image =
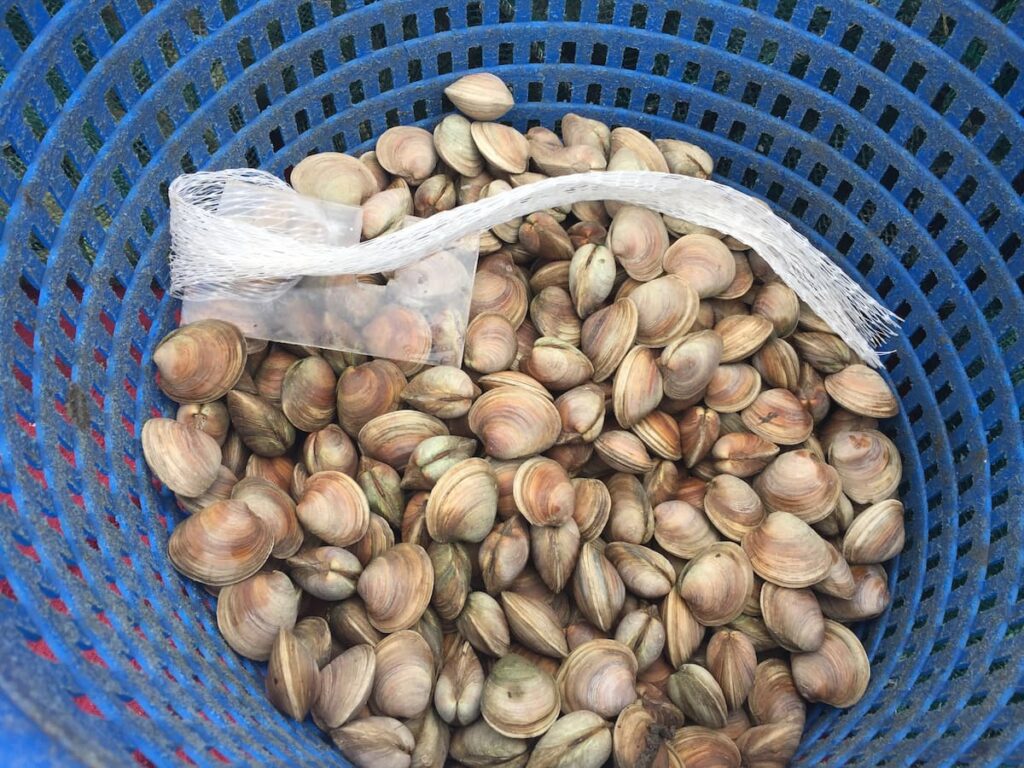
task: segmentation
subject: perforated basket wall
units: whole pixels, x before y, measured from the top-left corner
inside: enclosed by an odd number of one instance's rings
[[[175,323],[176,303],[167,296],[165,189],[176,173],[248,164],[278,172],[314,149],[360,150],[391,124],[432,124],[447,108],[441,89],[469,68],[492,67],[513,87],[519,105],[510,116],[515,125],[552,124],[567,110],[702,144],[717,158],[718,178],[764,197],[907,322],[886,363],[904,406],[889,428],[904,455],[908,548],[892,567],[893,608],[863,631],[874,675],[865,700],[846,713],[814,708],[798,759],[800,766],[1021,765],[1024,641],[1021,404],[1024,400],[1024,266],[1019,195],[1024,192],[1023,11],[1016,0],[907,0],[634,2],[610,0],[307,2],[103,0],[7,0],[0,30],[0,150],[2,419],[0,423],[0,677],[4,764],[181,765],[338,765],[337,756],[311,725],[290,724],[263,700],[262,670],[237,658],[218,637],[208,595],[173,573],[164,551],[176,515],[173,500],[150,485],[136,438],[143,419],[174,410],[153,385],[150,357],[155,344]]]

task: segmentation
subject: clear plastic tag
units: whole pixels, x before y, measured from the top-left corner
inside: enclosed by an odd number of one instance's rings
[[[378,357],[429,364],[461,365],[479,243],[479,236],[467,236],[438,252],[387,274],[312,276],[245,281],[190,291],[182,306],[182,323],[214,317],[234,323],[247,337],[360,353]],[[361,226],[361,210],[301,196],[288,188],[256,187],[243,182],[228,181],[223,187],[216,211],[217,216],[291,237],[299,249],[303,243],[347,247],[358,243]],[[418,221],[410,217],[407,226]]]

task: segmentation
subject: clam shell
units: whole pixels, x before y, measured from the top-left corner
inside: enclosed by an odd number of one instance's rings
[[[444,423],[432,416],[415,411],[404,410],[385,413],[370,420],[360,430],[357,438],[362,454],[390,465],[400,472],[404,470],[413,451],[419,443],[430,437],[449,434]]]
[[[740,751],[731,739],[719,731],[715,731],[698,725],[680,727],[672,737],[670,743],[672,750],[685,768],[739,768],[741,761]]]
[[[596,540],[586,542],[582,545],[573,577],[573,596],[580,611],[591,623],[601,630],[607,632],[612,628],[625,600],[625,588],[621,578],[613,565],[604,554],[602,542]]]
[[[579,529],[582,540],[589,541],[600,536],[604,529],[610,514],[612,501],[606,485],[599,480],[590,478],[573,478],[572,482],[575,495],[575,502],[573,516]]]
[[[506,114],[514,105],[513,97],[501,79],[491,73],[477,72],[460,78],[443,90],[445,94],[456,108],[472,120],[495,120]]]
[[[730,432],[721,436],[712,447],[711,455],[717,473],[732,474],[738,477],[749,477],[763,470],[779,452],[779,447],[772,442],[756,435],[748,433]]]
[[[675,572],[668,560],[655,550],[640,545],[627,542],[613,541],[605,548],[605,557],[614,565],[627,589],[640,598],[654,600],[664,596],[672,589],[675,578]]]
[[[535,745],[527,768],[557,768],[561,766],[573,766],[577,768],[600,768],[607,763],[612,753],[613,741],[608,724],[596,713],[581,710],[566,715],[556,721]]]
[[[830,567],[831,559],[826,542],[805,523],[797,517],[785,512],[776,512],[768,515],[761,526],[742,537],[742,546],[755,572],[764,579],[777,585],[796,589],[812,585],[824,578]]]
[[[303,541],[304,533],[299,524],[295,504],[291,497],[277,485],[268,481],[256,478],[245,478],[234,485],[230,497],[246,503],[250,511],[262,520],[273,535],[274,545],[271,555],[276,558],[288,558],[297,552]]]
[[[561,420],[552,402],[538,393],[518,387],[502,386],[484,393],[476,400],[469,413],[469,426],[481,441],[488,455],[500,459],[512,459],[526,457],[545,451],[555,443],[561,431]]]
[[[703,666],[688,663],[683,665],[669,678],[668,691],[670,698],[683,712],[686,717],[707,728],[723,728],[726,724],[727,704],[721,688],[711,673]]]
[[[727,474],[721,474],[711,479],[708,483],[704,499],[704,509],[708,518],[719,532],[727,538],[738,542],[747,534],[759,527],[764,520],[766,515],[762,501],[754,490],[740,478]]]
[[[429,557],[423,548],[414,544],[401,543],[394,546],[369,563],[364,569],[357,584],[357,591],[364,602],[370,623],[381,632],[390,633],[413,626],[419,619],[429,602],[433,588],[433,571]]]
[[[505,656],[509,651],[510,637],[509,628],[502,608],[494,598],[484,592],[472,592],[467,599],[465,607],[456,620],[456,625],[459,631],[472,645],[479,652],[498,658]]]
[[[573,519],[569,518],[564,524],[557,526],[531,526],[531,554],[534,565],[544,582],[553,592],[558,593],[563,590],[576,564],[580,546],[580,536],[578,527]]]
[[[649,138],[636,129],[625,127],[617,127],[610,132],[609,149],[612,156],[624,148],[633,152],[647,170],[663,173],[669,173],[669,167],[665,158],[658,146]]]
[[[575,347],[579,347],[581,335],[581,324],[569,292],[563,287],[549,286],[540,290],[530,303],[530,319],[542,336],[557,338]]]
[[[461,115],[452,114],[444,117],[435,128],[433,134],[434,147],[440,159],[459,175],[469,177],[477,176],[484,171],[484,161],[472,138],[470,121]]]
[[[405,376],[395,364],[386,360],[375,360],[347,368],[340,374],[337,389],[337,409],[339,424],[350,436],[355,437],[366,423],[383,414],[397,410],[402,392],[407,383]]]
[[[487,162],[497,170],[514,174],[526,171],[530,153],[530,146],[525,136],[514,129],[498,123],[490,122],[474,122],[471,126],[471,136],[481,154]]]
[[[815,594],[808,589],[789,589],[766,582],[762,587],[760,599],[761,612],[766,626],[784,649],[794,652],[818,650],[823,642],[825,631],[824,619]]]
[[[689,660],[698,649],[704,637],[705,627],[697,621],[686,602],[679,594],[677,590],[671,590],[661,603],[661,616],[666,632],[666,652],[669,660],[673,667],[678,667]]]
[[[741,614],[748,596],[753,590],[753,570],[746,554],[737,544],[730,542],[718,542],[706,548],[684,566],[678,577],[677,589],[697,620],[706,626],[720,626],[731,622]]]
[[[637,671],[637,662],[632,652],[623,644],[613,640],[598,639],[587,642],[575,649],[563,663],[558,673],[557,682],[561,697],[562,711],[567,714],[579,710],[591,711],[606,719],[614,718],[636,698],[634,689]]]
[[[398,718],[416,717],[431,704],[435,671],[432,652],[425,640],[414,631],[401,630],[387,636],[376,645],[374,652],[376,659],[373,687],[370,701],[376,712]]]
[[[558,659],[566,657],[569,652],[564,631],[555,612],[544,600],[510,591],[506,591],[501,594],[501,601],[512,635],[526,647],[538,653]]]
[[[739,363],[719,365],[713,372],[704,392],[704,401],[707,406],[720,413],[733,413],[742,411],[753,404],[761,391],[761,378],[756,369],[749,365]]]
[[[221,587],[241,581],[255,574],[268,559],[274,544],[273,532],[262,520],[252,513],[244,502],[232,500],[216,502],[185,519],[176,525],[168,541],[168,555],[175,568],[186,577],[210,586]]]
[[[731,285],[736,275],[736,264],[731,252],[719,239],[705,234],[689,234],[680,238],[664,252],[663,267],[666,272],[680,276],[703,298],[718,296]]]
[[[456,644],[454,651],[446,659],[436,683],[434,694],[434,706],[439,716],[448,724],[461,726],[468,725],[478,719],[485,677],[484,671],[476,654],[468,642],[463,641]]]
[[[783,389],[769,389],[759,394],[752,404],[743,410],[741,415],[743,422],[752,433],[780,445],[795,445],[807,440],[813,429],[813,422],[810,415],[792,393]]]
[[[605,399],[604,392],[594,384],[585,384],[568,391],[555,400],[555,406],[559,413],[562,424],[562,429],[558,443],[577,442],[592,442],[600,432],[604,424],[605,410]]]
[[[609,467],[618,472],[642,474],[650,470],[655,466],[655,462],[650,458],[642,441],[632,433],[621,430],[609,430],[598,436],[594,443],[595,450],[600,457]]]
[[[843,625],[826,619],[824,641],[818,650],[808,653],[797,653],[792,656],[792,674],[797,690],[808,701],[825,703],[838,707],[848,707],[854,705],[863,697],[870,679],[870,665],[865,651],[858,638]]]
[[[360,644],[352,647],[337,656],[321,670],[319,690],[312,707],[313,719],[320,727],[328,730],[340,727],[354,717],[368,702],[372,691],[376,670],[376,657],[372,645]]]
[[[227,395],[227,405],[233,427],[246,445],[255,454],[265,457],[277,457],[285,453],[292,447],[296,436],[294,427],[279,408],[269,401],[259,396],[232,389]]]
[[[707,667],[720,687],[728,710],[735,711],[742,707],[753,684],[757,661],[755,648],[749,638],[740,631],[723,629],[715,632],[708,644],[706,653]]]
[[[284,714],[298,721],[304,720],[308,714],[317,693],[319,672],[316,660],[306,645],[289,630],[282,629],[275,640],[269,659],[267,672],[266,687],[267,696],[274,707]]]
[[[751,362],[768,386],[792,390],[801,401],[801,405],[807,406],[798,391],[800,382],[800,361],[796,352],[790,344],[782,339],[770,337],[752,357]]]
[[[365,495],[354,479],[337,471],[325,471],[311,475],[305,482],[302,496],[296,507],[296,515],[306,530],[329,544],[341,547],[349,546],[360,540],[365,534],[369,525],[369,506]]]
[[[638,346],[629,351],[622,360],[614,379],[612,395],[612,404],[616,419],[623,428],[632,427],[657,407],[663,396],[662,376],[657,365],[653,352],[645,347]]]
[[[331,738],[343,756],[354,764],[360,766],[372,766],[376,768],[407,768],[411,763],[411,757],[415,747],[415,740],[408,728],[397,719],[387,717],[371,716],[347,724],[331,731]]]
[[[902,463],[898,450],[889,438],[875,430],[840,432],[832,441],[828,448],[828,461],[838,472],[844,493],[853,501],[860,504],[873,504],[891,497],[895,494],[902,476]]]
[[[378,183],[370,169],[354,157],[337,152],[322,152],[304,158],[294,166],[289,178],[292,187],[300,194],[336,203],[352,206],[358,206],[379,190]]]
[[[303,590],[320,599],[330,601],[343,600],[354,594],[358,577],[362,570],[362,566],[356,555],[340,547],[326,546],[309,549],[287,559],[290,576]]]
[[[147,464],[156,476],[172,491],[186,497],[198,497],[209,489],[217,478],[221,463],[221,448],[212,436],[172,419],[156,418],[145,421],[142,430],[142,448]]]
[[[441,476],[434,488],[427,503],[426,522],[428,530],[433,539],[440,542],[457,541],[481,542],[492,529],[497,512],[498,492],[497,480],[493,470],[485,459],[471,458],[459,462]]]
[[[403,179],[411,185],[416,186],[427,180],[433,173],[437,160],[433,137],[427,130],[413,126],[395,126],[386,130],[377,141],[375,150],[377,159],[381,166],[390,173]]]
[[[758,289],[751,307],[751,313],[767,318],[772,324],[776,335],[780,338],[785,338],[796,330],[800,312],[800,302],[795,292],[783,283],[779,282],[771,282]]]
[[[704,549],[718,541],[718,536],[703,513],[685,501],[677,500],[670,500],[657,505],[654,509],[655,524],[654,537],[657,542],[666,552],[684,559],[690,559],[696,556]]]
[[[632,430],[645,444],[652,452],[665,459],[676,461],[681,460],[680,438],[678,422],[671,416],[662,411],[654,410],[643,417],[632,426]]]
[[[641,544],[648,542],[653,536],[655,524],[653,510],[643,486],[635,476],[627,473],[616,473],[605,482],[611,499],[611,507],[606,532],[610,540]]]
[[[237,327],[223,320],[207,319],[181,326],[168,334],[153,351],[153,360],[158,372],[157,382],[163,392],[178,403],[208,403],[219,399],[237,384],[245,369],[247,357],[247,349],[244,337]]]
[[[626,205],[618,209],[614,215],[607,236],[607,246],[615,258],[630,277],[642,282],[652,280],[662,273],[662,257],[669,245],[668,234],[660,215],[648,209],[630,205]]]
[[[828,517],[838,502],[842,490],[838,473],[830,466],[806,450],[801,449],[781,454],[768,465],[754,482],[754,488],[762,500],[768,512],[782,511],[794,514],[808,524],[816,523]]]
[[[901,552],[905,541],[904,518],[904,508],[902,503],[897,500],[885,500],[872,505],[862,511],[855,517],[844,535],[842,545],[842,554],[849,564],[865,565],[885,562]]]
[[[748,706],[755,724],[762,725],[772,723],[791,723],[803,726],[806,715],[806,704],[797,691],[789,665],[784,661],[774,657],[761,662],[755,670],[754,682],[747,699]]]
[[[560,526],[572,518],[575,507],[575,492],[566,472],[556,461],[542,457],[536,457],[526,461],[517,470],[513,484],[513,495],[518,509],[533,526]]]
[[[221,447],[225,443],[230,425],[230,419],[225,405],[221,400],[208,403],[193,403],[180,405],[176,413],[176,420],[211,436]]]
[[[825,594],[818,594],[818,600],[823,614],[832,620],[844,622],[856,622],[877,617],[887,609],[891,600],[885,571],[880,565],[852,566],[851,571],[855,586],[854,594],[847,600]]]
[[[549,389],[562,391],[581,385],[593,377],[593,366],[589,359],[578,348],[567,342],[555,337],[541,337],[536,341],[531,349],[520,361],[520,367],[526,373],[532,376]]]
[[[613,374],[626,354],[633,346],[638,323],[638,315],[636,306],[629,298],[617,300],[610,306],[597,310],[584,320],[581,331],[581,349],[593,365],[593,381],[602,382]]]
[[[303,444],[303,462],[306,469],[311,473],[327,470],[334,470],[355,477],[359,458],[351,438],[336,424],[329,424],[322,429],[312,432],[307,436]]]
[[[740,751],[744,764],[754,766],[779,766],[788,764],[799,746],[802,734],[802,727],[793,723],[774,723],[760,726],[754,726],[736,738],[736,744]]]
[[[529,562],[530,548],[527,525],[521,516],[515,515],[496,526],[481,544],[478,555],[479,565],[485,587],[489,593],[497,594],[506,590]]]
[[[520,656],[510,654],[497,661],[485,681],[481,703],[481,714],[484,720],[499,733],[514,738],[531,738],[544,734],[558,718],[560,707],[559,689],[549,674]]]
[[[445,544],[431,541],[427,549],[434,575],[434,583],[431,604],[441,619],[450,621],[455,619],[463,608],[469,593],[472,570],[469,556],[464,547],[457,543]]]
[[[486,768],[490,766],[506,766],[510,768],[523,768],[529,758],[530,743],[526,740],[507,737],[497,732],[484,719],[480,719],[470,725],[456,730],[451,740],[450,755],[452,759],[469,768]]]
[[[899,408],[898,402],[883,378],[875,371],[861,364],[848,365],[838,372],[825,377],[824,384],[826,390],[833,400],[852,413],[875,418],[885,418],[897,415]]]
[[[219,593],[217,603],[217,620],[218,628],[230,647],[241,656],[263,662],[269,658],[274,644],[280,630],[295,627],[301,592],[282,571],[263,571],[237,583],[224,586]]]
[[[577,248],[569,264],[569,277],[568,288],[577,315],[581,318],[585,318],[599,309],[610,295],[614,285],[616,274],[616,263],[610,250],[602,244],[590,243]]]
[[[670,139],[656,139],[655,144],[664,157],[671,173],[705,179],[710,178],[713,168],[713,159],[703,148],[685,141]]]
[[[740,361],[754,354],[765,342],[773,332],[773,326],[768,320],[758,315],[731,315],[717,322],[714,329],[723,339],[723,347],[721,362],[728,363]]]

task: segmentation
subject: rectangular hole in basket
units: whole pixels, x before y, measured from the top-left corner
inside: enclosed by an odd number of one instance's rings
[[[726,47],[726,52],[736,55],[742,53],[746,38],[746,29],[736,27],[732,29],[727,40]]]
[[[848,232],[844,232],[837,242],[836,249],[842,255],[847,255],[855,243],[855,239]]]
[[[601,103],[602,91],[602,85],[594,83],[588,86],[587,90],[586,99],[587,104],[597,105]]]
[[[715,73],[714,80],[712,86],[712,91],[717,94],[723,94],[727,93],[731,81],[731,77],[727,72],[720,70]]]
[[[581,0],[565,0],[564,13],[564,20],[570,22],[579,21],[581,17]],[[503,8],[505,5],[511,6],[510,2],[502,3]]]
[[[880,128],[887,133],[893,128],[900,114],[898,110],[893,105],[887,105],[883,110],[876,124]]]
[[[446,7],[435,8],[433,13],[434,23],[434,32],[437,33],[450,31],[451,25],[448,8]]]
[[[547,21],[549,11],[548,0],[531,0],[531,20],[536,21]]]
[[[711,110],[706,110],[702,116],[700,123],[700,129],[709,132],[713,132],[718,118],[717,113]]]
[[[566,41],[561,44],[559,54],[559,62],[562,63],[571,64],[575,63],[577,46],[574,41]]]
[[[755,169],[748,167],[744,172],[741,178],[740,183],[746,188],[751,189],[756,185],[759,175]]]
[[[945,114],[952,104],[956,97],[957,93],[955,89],[948,83],[944,83],[936,93],[932,100],[931,105],[939,114]]]
[[[327,68],[324,51],[321,49],[317,49],[312,52],[309,57],[310,63],[310,69],[314,78],[319,77],[327,72]]]
[[[674,36],[678,34],[681,22],[681,14],[679,11],[671,10],[666,12],[662,26],[662,33],[668,35]]]
[[[1015,233],[1011,233],[1003,242],[1000,246],[999,250],[1001,255],[1005,261],[1009,261],[1017,252],[1022,244],[1021,237]]]
[[[696,84],[699,78],[701,69],[699,63],[690,61],[686,65],[683,72],[682,82],[686,84]]]
[[[644,29],[646,26],[648,11],[647,6],[642,4],[636,4],[632,6],[629,24],[631,28]]]
[[[940,13],[928,37],[929,41],[941,47],[944,46],[951,36],[956,26],[957,21],[949,15],[944,13]]]
[[[670,60],[668,55],[664,53],[659,53],[654,56],[652,68],[652,74],[656,76],[666,76],[668,73],[670,64]]]
[[[621,61],[621,68],[628,70],[634,70],[636,69],[639,57],[639,51],[637,48],[628,46],[623,49]]]
[[[979,132],[986,121],[986,115],[976,108],[972,108],[959,128],[962,134],[969,138],[973,138]]]
[[[907,88],[912,93],[916,91],[927,72],[926,68],[918,62],[912,62],[901,82],[903,86]]]
[[[920,126],[915,125],[911,130],[907,139],[904,143],[904,147],[914,155],[918,152],[927,140],[927,132]]]
[[[608,50],[607,46],[601,43],[595,43],[592,50],[590,63],[595,66],[604,66],[607,62],[607,56]]]
[[[710,42],[714,27],[714,20],[702,17],[698,19],[693,36],[694,41],[701,44],[708,44]]]
[[[674,106],[671,119],[676,122],[685,122],[687,118],[689,110],[689,102],[683,101],[678,101]]]
[[[536,40],[530,43],[530,51],[529,62],[535,64],[540,64],[544,63],[546,48],[546,41],[542,40]]]
[[[987,44],[978,37],[973,37],[966,47],[960,59],[961,63],[973,72],[979,66],[987,51]]]
[[[1019,69],[1009,62],[1004,62],[998,74],[992,84],[993,89],[1001,96],[1005,96],[1014,85],[1019,75]]]
[[[532,82],[528,84],[527,93],[527,102],[541,102],[543,99],[543,84],[539,82]]]
[[[572,84],[564,81],[558,83],[556,91],[556,102],[572,102]]]
[[[289,65],[284,68],[281,73],[282,85],[286,93],[290,93],[298,88],[298,79],[294,67]]]
[[[100,15],[103,26],[112,42],[119,40],[125,34],[125,29],[114,8],[111,4],[100,9]]]
[[[866,87],[858,85],[854,90],[849,102],[851,107],[858,111],[862,111],[870,99],[870,92]]]
[[[858,47],[863,34],[863,28],[857,24],[850,24],[845,31],[840,41],[840,47],[850,52],[854,52]]]
[[[152,155],[147,145],[142,137],[137,137],[132,143],[131,148],[138,161],[141,166],[147,165],[151,159]]]
[[[895,53],[895,46],[886,41],[881,41],[871,61],[872,66],[882,72],[886,72],[890,64]]]
[[[989,160],[995,165],[1000,165],[1009,152],[1012,146],[1005,134],[1001,132],[986,155]]]
[[[820,82],[820,88],[827,93],[834,94],[841,80],[841,75],[839,71],[829,66],[824,73]]]
[[[789,21],[791,18],[796,5],[796,0],[779,0],[775,12],[775,17],[783,21]]]
[[[761,133],[755,146],[754,151],[759,154],[766,155],[770,153],[774,141],[774,137],[766,133]]]
[[[730,127],[727,135],[730,141],[737,143],[742,141],[746,131],[746,127],[745,123],[738,121],[734,121]]]
[[[808,25],[807,29],[814,34],[819,35],[823,35],[827,28],[831,17],[831,11],[823,6],[816,6]]]
[[[1012,186],[1015,191],[1019,194],[1024,194],[1024,170],[1021,170],[1014,178],[1012,181]]]
[[[307,32],[315,27],[316,21],[311,2],[304,2],[297,7],[296,14],[301,32]]]
[[[799,52],[794,56],[789,69],[789,74],[794,77],[801,79],[805,77],[811,60],[809,54],[803,52]]]

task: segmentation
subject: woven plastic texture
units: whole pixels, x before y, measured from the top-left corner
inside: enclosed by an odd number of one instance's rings
[[[469,68],[494,68],[515,90],[514,125],[551,124],[566,110],[704,145],[717,160],[717,179],[760,195],[906,321],[885,362],[904,408],[888,427],[904,455],[908,546],[891,568],[892,608],[862,632],[874,669],[864,701],[847,712],[813,708],[797,763],[803,766],[1020,766],[1024,730],[1024,657],[1022,404],[1024,400],[1024,253],[1019,198],[1024,189],[1023,11],[1016,0],[869,0],[638,1],[628,0],[417,0],[266,2],[238,0],[6,0],[0,9],[0,216],[3,220],[0,272],[0,463],[0,687],[34,725],[0,750],[28,749],[35,729],[60,745],[62,765],[326,765],[340,760],[312,726],[288,723],[262,697],[262,670],[237,658],[218,637],[208,595],[175,575],[165,555],[166,534],[176,518],[174,502],[151,485],[137,442],[142,420],[173,409],[153,385],[151,353],[174,323],[177,304],[167,295],[165,190],[180,172],[250,164],[278,173],[313,149],[359,150],[391,124],[432,124],[448,107],[441,89]],[[53,745],[0,762],[29,764]]]

